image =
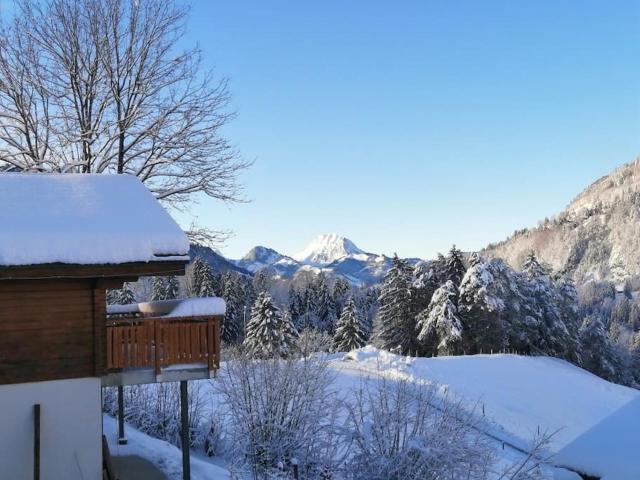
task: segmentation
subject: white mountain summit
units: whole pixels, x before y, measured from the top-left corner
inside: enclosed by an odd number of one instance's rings
[[[302,263],[316,265],[326,265],[345,257],[354,257],[360,255],[369,256],[364,251],[360,249],[350,240],[338,234],[321,234],[316,237],[300,252],[291,257]]]
[[[344,278],[354,285],[371,285],[379,282],[391,266],[391,259],[385,256],[366,252],[357,247],[352,241],[338,234],[324,234],[316,237],[300,252],[293,256],[287,256],[266,247],[255,247],[241,259],[233,261],[235,265],[253,273],[264,269],[271,275],[282,278],[293,278],[300,271],[322,272],[331,276]]]

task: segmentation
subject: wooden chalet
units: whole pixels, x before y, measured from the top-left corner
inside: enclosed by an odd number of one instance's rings
[[[0,479],[96,480],[103,479],[101,387],[162,381],[181,381],[186,398],[186,380],[209,377],[219,366],[219,325],[225,304],[219,299],[203,299],[112,307],[107,309],[105,292],[145,276],[184,275],[190,245],[184,233],[137,178],[124,175],[1,174],[0,179],[0,426]],[[188,476],[188,447],[185,468]]]

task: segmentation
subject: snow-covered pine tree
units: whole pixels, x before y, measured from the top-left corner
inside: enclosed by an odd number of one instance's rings
[[[547,268],[538,261],[534,251],[530,251],[523,264],[523,272],[529,283],[529,296],[533,300],[532,307],[533,316],[538,319],[538,339],[533,344],[534,348],[539,352],[562,358],[569,357],[568,349],[571,343],[569,331],[563,321],[561,313],[556,302],[557,296]]]
[[[190,296],[198,297],[200,294],[202,283],[204,269],[208,269],[208,265],[201,256],[196,256],[193,261],[190,268],[189,283],[189,292]]]
[[[501,283],[505,278],[508,268],[504,263],[498,260],[489,261],[479,256],[474,253],[470,266],[460,284],[458,302],[458,311],[465,330],[464,334],[463,351],[472,354],[483,352],[499,351],[507,346],[507,333],[504,319],[506,307],[505,303],[508,293],[508,287]]]
[[[367,340],[370,337],[373,331],[374,321],[379,307],[378,300],[380,293],[379,287],[377,285],[360,290],[353,296],[356,303],[356,308],[361,317],[361,321]]]
[[[271,279],[270,279],[266,269],[262,268],[255,272],[253,279],[253,287],[257,295],[264,292],[270,292]]]
[[[366,334],[363,327],[361,319],[354,300],[351,296],[346,302],[341,315],[337,323],[333,341],[335,350],[340,352],[345,351],[350,351],[364,346],[366,342]]]
[[[311,303],[311,307],[316,320],[315,328],[330,334],[334,331],[336,319],[336,308],[328,286],[325,274],[321,272],[317,276],[311,287],[311,292],[312,298]]]
[[[299,291],[295,289],[293,285],[290,285],[288,292],[288,306],[289,314],[294,324],[298,328],[302,327],[302,319],[304,312],[304,307],[303,303],[302,296]]]
[[[411,288],[411,312],[415,317],[428,307],[434,292],[440,287],[438,276],[438,265],[434,262],[421,262],[414,267],[413,281]]]
[[[257,297],[257,295],[253,287],[252,279],[243,275],[239,277],[239,283],[241,287],[240,291],[241,291],[240,295],[243,303],[243,312],[247,312],[246,313],[246,319],[248,322],[248,317]],[[245,322],[246,323],[243,318],[243,326]]]
[[[565,358],[569,361],[577,365],[581,365],[579,334],[580,327],[579,314],[579,305],[578,296],[575,285],[572,279],[566,275],[560,277],[555,284],[556,303],[560,313],[563,322],[568,332],[567,343],[565,350]]]
[[[224,288],[222,296],[224,298],[226,306],[226,312],[221,327],[221,337],[224,342],[230,344],[235,344],[242,338],[243,330],[243,308],[241,294],[242,287],[237,280],[235,275],[230,274],[224,281]]]
[[[530,279],[534,279],[538,280],[549,276],[548,270],[538,259],[535,251],[531,250],[527,255],[522,265],[522,272]]]
[[[289,315],[284,316],[267,293],[262,291],[258,297],[251,312],[251,318],[247,326],[247,331],[244,344],[250,354],[259,358],[285,357],[291,354],[294,347],[297,334]]]
[[[131,304],[136,303],[136,298],[130,283],[125,281],[122,288],[117,291],[117,303],[121,305],[127,305]]]
[[[151,300],[155,301],[166,300],[166,278],[161,276],[157,276],[153,278],[152,287]]]
[[[111,289],[106,291],[106,301],[107,305],[113,305],[118,304],[118,290],[116,289]]]
[[[445,269],[445,280],[451,280],[457,288],[459,286],[466,271],[462,257],[462,252],[453,245],[446,258]]]
[[[582,360],[582,367],[597,375],[607,379],[613,378],[616,374],[613,356],[612,346],[607,336],[605,328],[600,318],[594,315],[589,315],[583,321],[580,331],[580,352]]]
[[[637,332],[632,338],[630,348],[630,360],[629,373],[633,380],[635,384],[636,388],[640,385],[640,332]]]
[[[178,298],[179,292],[179,285],[178,280],[176,276],[167,276],[165,282],[165,299],[174,299]]]
[[[416,338],[416,320],[411,311],[411,291],[412,269],[405,260],[400,259],[394,254],[391,267],[385,276],[380,292],[379,301],[379,307],[375,322],[375,335],[377,343],[384,349],[402,354],[415,354],[418,346]]]
[[[452,280],[448,280],[445,284],[436,290],[427,309],[419,314],[417,320],[418,340],[423,344],[423,348],[427,353],[435,346],[435,352],[439,355],[455,355],[461,353],[463,329],[462,323],[458,315],[457,302],[458,291]]]
[[[199,284],[197,292],[199,297],[214,297],[218,295],[218,290],[220,286],[221,280],[215,278],[209,263],[203,262],[199,270]]]
[[[438,284],[438,287],[446,282],[447,278],[446,269],[447,271],[447,260],[442,253],[437,252],[437,258],[431,263],[431,267],[435,274],[435,278]]]
[[[333,285],[332,294],[333,302],[335,306],[335,313],[337,318],[341,317],[342,310],[349,298],[351,289],[349,283],[345,279],[341,278],[337,278]]]

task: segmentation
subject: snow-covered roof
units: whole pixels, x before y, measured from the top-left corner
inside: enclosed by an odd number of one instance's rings
[[[213,316],[224,315],[226,311],[226,305],[223,299],[218,297],[205,297],[203,298],[193,298],[170,300],[146,302],[123,305],[109,305],[107,308],[107,313],[112,315],[138,313],[156,316],[169,317],[182,317]]]
[[[125,175],[63,174],[0,174],[0,266],[34,265],[56,263],[90,265],[187,259],[189,243],[185,234],[149,191],[136,177]]]

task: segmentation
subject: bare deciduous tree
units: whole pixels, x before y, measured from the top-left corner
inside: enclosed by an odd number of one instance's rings
[[[173,206],[182,207],[200,193],[224,201],[242,200],[237,175],[250,164],[240,159],[236,151],[221,133],[221,129],[233,116],[228,110],[227,80],[205,70],[200,49],[181,50],[189,10],[170,0],[17,0],[17,14],[4,22],[0,31],[0,170],[76,172],[87,173],[126,173],[139,177],[158,198]]]

